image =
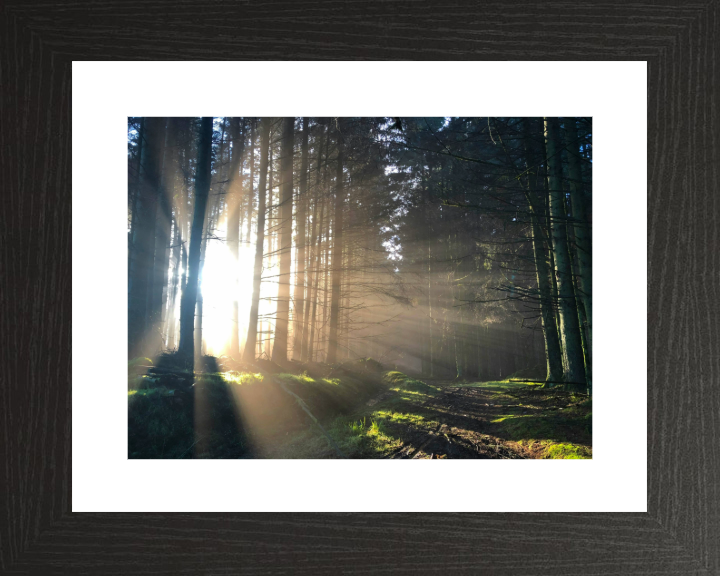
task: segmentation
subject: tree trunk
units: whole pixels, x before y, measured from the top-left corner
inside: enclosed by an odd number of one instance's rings
[[[339,307],[341,295],[342,259],[343,239],[343,207],[344,203],[343,150],[344,145],[340,118],[337,118],[337,143],[338,149],[336,183],[335,206],[333,226],[332,278],[332,288],[328,348],[327,363],[335,363],[337,359]]]
[[[316,250],[314,282],[314,291],[312,297],[312,310],[310,318],[310,330],[307,359],[313,362],[313,352],[319,347],[315,345],[315,338],[317,322],[317,311],[319,298],[320,284],[320,273],[322,266],[323,240],[323,230],[325,214],[325,200],[320,201],[320,213],[318,225],[318,234]],[[327,287],[327,277],[325,277],[325,290]],[[325,233],[325,242],[327,242],[327,236]]]
[[[323,266],[323,252],[327,253],[328,247],[329,225],[330,218],[328,201],[326,194],[328,189],[329,157],[329,149],[330,139],[328,126],[325,132],[325,142],[324,163],[320,196],[320,215],[318,233],[315,282],[315,294],[313,298],[313,309],[311,319],[311,333],[309,341],[309,360],[313,362],[314,352],[316,356],[320,347],[320,335],[323,328],[317,329],[318,316],[317,311],[319,304],[320,280],[321,270],[325,270],[323,276],[324,280],[323,297],[327,294],[328,268]],[[322,309],[325,314],[325,302]],[[318,338],[314,339],[317,332]]]
[[[231,137],[233,141],[227,198],[228,217],[227,222],[227,241],[234,263],[232,278],[234,287],[233,294],[233,305],[232,328],[229,355],[236,358],[240,356],[239,343],[239,305],[238,301],[239,285],[239,272],[240,218],[243,184],[242,159],[244,151],[244,143],[245,135],[244,126],[239,126],[240,119],[233,119],[231,126]]]
[[[311,317],[314,321],[319,273],[320,236],[322,228],[322,219],[318,224],[318,211],[322,216],[322,207],[320,191],[322,152],[325,134],[323,130],[320,135],[318,147],[318,153],[316,166],[315,185],[311,234],[311,253],[309,258],[310,270],[308,277],[308,286],[307,290],[308,300],[305,310],[301,358],[304,362],[310,360],[313,336],[310,332]]]
[[[265,239],[266,186],[268,166],[269,142],[269,131],[271,119],[267,118],[261,120],[260,137],[261,155],[258,194],[258,207],[256,247],[253,274],[253,288],[247,336],[243,357],[244,362],[251,362],[255,359],[257,340],[257,330],[259,310],[263,257],[263,251]]]
[[[591,227],[589,215],[589,208],[591,204],[591,198],[583,183],[580,154],[576,122],[575,118],[567,118],[565,123],[567,140],[566,147],[569,163],[569,171],[571,190],[571,211],[575,242],[574,249],[576,277],[576,292],[578,296],[579,304],[580,320],[583,331],[586,372],[588,388],[592,388],[592,263]]]
[[[552,243],[552,222],[550,204],[549,169],[547,163],[547,147],[544,135],[544,122],[543,125],[542,151],[543,159],[543,164],[541,168],[542,180],[543,178],[544,195],[542,208],[543,212],[543,218],[538,221],[539,225],[543,226],[542,233],[545,240],[545,247],[549,255],[549,266],[550,290],[553,314],[558,333],[558,339],[562,356],[563,343],[560,336],[559,296],[558,292],[557,279],[555,272],[555,254]]]
[[[532,178],[533,154],[530,136],[529,120],[525,119],[523,123],[525,154],[528,185],[526,196],[531,218],[531,233],[540,307],[542,320],[546,365],[546,381],[559,381],[562,377],[562,358],[553,308],[553,302],[548,265],[548,255],[544,247],[542,229],[539,218],[542,213],[536,192],[537,188],[537,180]]]
[[[198,140],[198,148],[197,165],[195,179],[195,202],[192,227],[188,257],[188,277],[181,299],[180,337],[179,354],[184,357],[186,364],[192,368],[194,364],[194,315],[197,302],[200,265],[200,252],[203,234],[203,228],[210,186],[213,121],[213,117],[202,117]]]
[[[181,240],[180,231],[176,216],[174,226],[172,260],[174,263],[170,292],[168,300],[168,306],[166,320],[168,335],[167,347],[171,350],[175,348],[175,309],[178,286],[179,282],[181,247]]]
[[[281,182],[280,217],[281,223],[280,236],[278,293],[277,302],[275,335],[272,354],[272,361],[277,362],[287,361],[289,317],[290,281],[292,250],[292,236],[293,170],[294,117],[283,118],[283,131],[281,151]]]
[[[547,259],[547,254],[544,249],[537,215],[533,213],[531,217],[531,233],[532,239],[541,312],[543,330],[546,366],[546,379],[550,381],[560,381],[562,374],[562,358],[557,328],[553,306],[553,300]]]
[[[166,286],[162,306],[162,324],[165,338],[163,345],[170,349],[175,347],[170,345],[170,332],[174,332],[174,304],[177,290],[179,257],[180,259],[179,242],[178,211],[176,199],[181,192],[180,181],[180,164],[179,147],[181,126],[176,118],[169,118],[168,123],[168,131],[170,135],[170,149],[167,154],[168,164],[166,168],[167,176],[166,184],[169,203],[170,219],[170,232],[168,252],[168,259],[166,263]],[[172,276],[168,275],[172,272]]]
[[[297,230],[296,281],[294,299],[294,333],[293,358],[297,360],[302,359],[302,345],[304,337],[304,317],[305,283],[306,235],[306,209],[308,201],[307,195],[308,149],[308,117],[303,117],[302,129],[303,133],[301,153],[301,164],[296,215]]]
[[[250,242],[251,234],[251,225],[253,212],[254,194],[254,167],[252,160],[254,154],[255,140],[255,129],[254,124],[251,124],[251,172],[248,190],[248,201],[247,222],[247,226],[245,240],[248,244]]]
[[[351,320],[350,316],[351,312],[350,301],[350,286],[352,281],[353,265],[353,248],[352,233],[346,234],[345,243],[345,271],[344,278],[345,288],[343,288],[344,296],[344,305],[345,311],[342,316],[343,320],[342,324],[343,328],[342,332],[345,345],[344,350],[341,356],[349,360],[350,358],[350,334]]]
[[[161,180],[156,223],[154,269],[150,305],[151,339],[152,350],[153,354],[161,350],[164,342],[164,334],[168,333],[162,322],[163,308],[168,290],[168,274],[170,251],[170,238],[172,218],[172,193],[171,184],[173,175],[170,166],[171,147],[176,143],[172,134],[172,123],[166,118],[165,139],[163,150]]]
[[[134,256],[130,271],[129,311],[128,320],[129,354],[132,358],[148,352],[148,333],[151,328],[150,317],[150,296],[152,287],[154,267],[155,235],[156,214],[161,190],[162,157],[165,134],[165,118],[152,117],[144,119],[144,134],[145,142],[140,160],[140,182],[141,188],[137,204],[137,218],[133,236]]]
[[[202,280],[203,266],[206,242],[204,240],[201,246],[201,250],[199,270],[197,297],[194,331],[194,354],[195,362],[197,363],[203,355],[203,330],[202,323],[204,311],[204,300],[202,292]]]
[[[318,343],[317,347],[319,351],[321,341],[324,342],[323,350],[325,354],[325,363],[327,360],[328,346],[326,336],[326,330],[329,324],[328,301],[328,295],[329,293],[328,286],[331,273],[330,268],[330,253],[331,249],[330,242],[330,234],[331,218],[329,202],[328,201],[325,234],[325,248],[324,252],[325,258],[323,296],[323,322],[318,331]]]
[[[269,151],[268,195],[269,213],[269,222],[267,225],[267,269],[271,269],[275,266],[276,246],[277,233],[275,221],[276,217],[275,200],[273,179],[275,174],[273,157],[275,152],[271,140]],[[266,311],[264,319],[264,327],[265,329],[261,347],[265,355],[269,358],[271,353],[270,346],[272,338],[270,337],[274,334],[271,315]]]
[[[562,184],[561,142],[559,136],[558,120],[554,118],[545,118],[545,133],[547,148],[547,160],[549,172],[550,205],[553,248],[555,259],[555,276],[557,281],[559,300],[560,336],[562,343],[564,380],[570,382],[585,382],[584,363],[570,257],[567,238],[567,215]]]
[[[206,257],[208,241],[212,232],[216,231],[217,218],[219,214],[219,194],[215,194],[208,198],[208,203],[206,209],[206,215],[205,232],[202,238],[201,248],[195,325],[195,358],[199,359],[206,354],[206,345],[203,335],[204,307],[204,297],[202,289],[204,276],[204,268]],[[222,182],[227,180],[227,173],[224,155],[226,148],[226,128],[227,118],[223,118],[221,129],[221,138],[216,161],[218,165],[218,179]],[[212,190],[212,170],[211,173],[211,181],[210,190]]]
[[[434,366],[435,360],[433,352],[433,325],[432,290],[432,256],[430,235],[428,235],[427,244],[427,255],[428,261],[427,265],[428,285],[428,330],[427,334],[428,342],[427,349],[429,369],[429,376],[434,377]]]
[[[141,117],[138,131],[138,136],[137,153],[135,158],[136,166],[134,181],[134,192],[131,201],[130,228],[128,236],[128,296],[132,290],[133,275],[132,272],[135,258],[135,251],[134,238],[137,228],[138,215],[141,193],[141,167],[143,144],[145,137],[144,124],[145,126],[145,118]]]

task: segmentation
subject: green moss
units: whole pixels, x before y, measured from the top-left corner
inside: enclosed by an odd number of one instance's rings
[[[405,380],[409,378],[409,377],[402,373],[398,371],[390,371],[385,373],[384,378],[385,381],[391,384],[398,384]]]
[[[392,410],[381,410],[373,412],[373,417],[377,418],[379,421],[398,424],[412,425],[419,428],[428,428],[437,423],[429,421],[422,415],[415,413],[399,412]]]
[[[367,358],[362,358],[358,360],[358,364],[367,370],[375,372],[380,372],[383,367],[381,363],[369,357]]]
[[[348,456],[352,458],[358,458],[379,457],[400,447],[403,442],[388,433],[382,421],[365,416],[359,419],[337,418],[332,424],[328,432]]]
[[[493,433],[499,437],[531,447],[541,445],[543,458],[583,459],[592,457],[592,405],[591,400],[582,395],[573,394],[560,390],[532,388],[523,385],[523,388],[505,388],[501,394],[512,399],[511,405],[504,408],[502,413],[490,422],[497,427]]]
[[[592,459],[592,451],[588,447],[567,443],[552,443],[546,448],[544,457],[550,459]]]
[[[146,357],[138,357],[133,359],[128,362],[128,367],[131,368],[138,366],[153,366],[153,362],[150,358]]]
[[[317,426],[311,423],[294,398],[283,390],[279,382],[302,399],[345,454],[352,458],[378,458],[390,455],[405,445],[411,445],[436,429],[446,416],[444,408],[428,398],[444,393],[441,388],[396,371],[375,374],[335,368],[329,375],[317,376],[283,373],[265,377],[260,373],[233,371],[196,373],[194,388],[173,390],[172,381],[152,374],[129,380],[130,436],[130,458],[181,458],[196,457],[235,458],[247,453],[246,442],[260,458],[336,458],[337,454]],[[457,385],[481,387],[491,406],[492,421],[490,433],[499,438],[525,444],[536,458],[591,458],[591,401],[584,395],[507,381],[479,382]],[[197,444],[196,430],[202,430],[202,442]],[[379,398],[370,405],[366,405],[369,398]]]
[[[392,390],[429,396],[437,396],[440,392],[440,388],[412,378],[401,372],[397,371],[390,371],[385,374],[383,379],[385,383],[389,385]]]
[[[227,384],[224,374],[220,373],[203,373],[195,375],[195,386],[219,385],[223,385]]]
[[[192,457],[191,447],[195,441],[191,406],[179,406],[174,402],[174,398],[164,387],[145,390],[133,390],[128,393],[128,438],[129,457],[134,458],[175,458]]]
[[[169,389],[165,387],[156,387],[158,388],[134,389],[128,391],[128,396],[169,396],[173,396],[175,391]]]
[[[328,415],[333,412],[338,413],[347,413],[349,408],[358,404],[362,399],[375,393],[379,387],[379,382],[356,379],[348,375],[337,377],[314,378],[305,374],[280,374],[275,377],[287,385],[291,390],[305,401],[311,409],[316,408],[321,412],[315,416]]]
[[[233,372],[219,373],[197,374],[192,389],[177,389],[151,382],[156,378],[148,376],[138,378],[137,387],[128,391],[128,434],[130,458],[144,458],[239,457],[245,449],[246,439],[243,421],[239,419],[238,406],[244,401],[267,397],[261,374]],[[198,402],[205,422],[201,436],[196,436],[197,413],[195,409]],[[278,411],[278,402],[269,401],[257,403]]]
[[[222,377],[226,383],[230,384],[241,385],[257,384],[263,382],[264,378],[263,374],[259,373],[240,372],[234,371],[230,371],[228,372],[222,373]]]
[[[289,384],[315,384],[316,382],[313,378],[309,376],[305,373],[297,375],[295,374],[282,373],[275,375],[276,378],[285,382]]]

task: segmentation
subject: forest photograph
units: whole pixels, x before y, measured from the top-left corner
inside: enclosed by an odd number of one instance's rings
[[[334,459],[592,459],[592,119],[588,117],[129,117],[127,126],[128,459]]]

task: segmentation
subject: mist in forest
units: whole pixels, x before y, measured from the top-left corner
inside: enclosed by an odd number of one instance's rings
[[[199,373],[252,374],[261,372],[303,374],[326,370],[321,376],[332,379],[340,368],[369,362],[424,382],[482,382],[512,380],[589,395],[592,391],[592,122],[590,118],[465,117],[266,117],[132,117],[128,121],[128,358],[131,365],[152,369],[157,377],[172,375],[193,387]],[[235,407],[235,418],[248,420],[248,407]]]

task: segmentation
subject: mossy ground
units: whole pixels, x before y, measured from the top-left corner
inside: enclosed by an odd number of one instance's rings
[[[234,370],[197,373],[188,381],[183,367],[174,366],[171,359],[164,358],[162,372],[144,359],[129,363],[128,390],[129,458],[222,458],[265,457],[273,448],[306,431],[312,424],[295,399],[283,390],[282,385],[302,399],[317,418],[327,420],[348,413],[383,387],[380,377],[369,379],[365,376],[366,366],[356,375],[344,368],[334,375],[331,366],[321,370],[326,376],[311,377],[305,371],[297,374],[283,372],[276,366],[266,372],[260,372],[258,366],[247,366]],[[152,366],[143,374],[137,374],[136,366]],[[214,360],[204,364],[218,368]]]
[[[345,457],[355,458],[591,458],[591,402],[586,396],[514,382],[452,382],[424,381],[396,371],[384,372],[375,361],[365,360],[340,367],[322,365],[294,366],[239,366],[232,370],[196,374],[191,388],[166,373],[135,374],[129,366],[129,457],[139,458],[338,458],[337,446]],[[325,430],[315,425],[288,391],[301,399]],[[153,366],[144,359],[135,365]]]
[[[388,372],[384,377],[388,390],[350,415],[338,417],[328,423],[326,427],[328,433],[350,458],[427,457],[444,458],[563,458],[572,459],[591,458],[591,401],[584,396],[538,386],[504,381],[498,382],[432,383],[419,380],[398,372]],[[319,430],[309,429],[300,437],[293,438],[274,452],[274,457],[319,458],[337,457]]]
[[[494,391],[494,396],[498,401],[499,415],[490,422],[494,425],[494,433],[508,440],[513,441],[524,447],[537,458],[565,458],[580,459],[592,457],[592,401],[586,395],[565,391],[559,388],[544,388],[539,385],[508,382],[496,382],[483,385],[486,389]]]

